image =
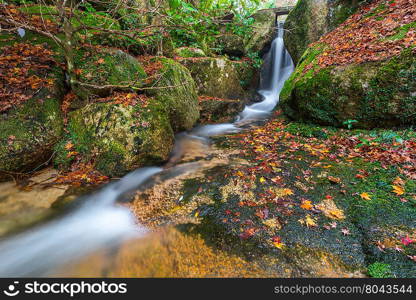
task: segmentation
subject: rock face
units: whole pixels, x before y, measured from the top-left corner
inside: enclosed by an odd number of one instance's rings
[[[331,31],[344,21],[357,10],[359,3],[364,1],[356,0],[299,0],[295,8],[291,11],[286,20],[285,25],[286,30],[284,39],[286,47],[291,55],[294,62],[297,63],[310,43],[317,41],[323,35]]]
[[[217,36],[216,41],[216,45],[219,49],[218,52],[223,55],[226,55],[240,57],[244,55],[245,53],[245,48],[244,39],[236,34],[232,34],[228,33],[229,34],[222,34]]]
[[[295,71],[285,84],[280,96],[280,104],[286,114],[294,119],[313,122],[325,125],[342,126],[352,122],[354,127],[366,128],[411,125],[416,124],[416,84],[414,79],[416,67],[416,53],[410,41],[414,38],[415,21],[410,18],[404,18],[400,15],[410,9],[415,14],[416,10],[410,1],[403,1],[400,7],[388,7],[383,0],[373,2],[351,17],[335,30],[324,36],[310,47],[302,57]],[[384,26],[387,19],[391,19],[396,20],[387,32]],[[348,42],[355,29],[361,31],[354,41]],[[352,28],[350,24],[355,24],[356,28]],[[344,44],[343,48],[336,47]]]
[[[236,69],[233,62],[225,58],[220,57],[216,58],[208,58],[186,59],[181,59],[180,62],[190,70],[191,74],[195,81],[197,86],[198,94],[207,96],[231,99],[245,99],[247,96],[241,85],[239,74]]]

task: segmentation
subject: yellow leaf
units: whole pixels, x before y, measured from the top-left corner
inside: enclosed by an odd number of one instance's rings
[[[276,248],[281,249],[283,248],[284,244],[280,242],[273,242],[273,244]]]
[[[365,200],[371,200],[371,197],[368,193],[364,192],[360,194],[360,197]]]
[[[316,221],[316,220],[308,215],[307,215],[305,219],[305,223],[307,227],[313,227],[317,226]]]
[[[241,171],[237,171],[236,175],[242,177],[244,176],[244,173]]]
[[[277,195],[275,196],[281,197],[289,195],[293,195],[293,191],[291,189],[285,188],[279,188],[272,191]]]
[[[263,177],[260,178],[260,183],[262,183],[266,182],[266,179]]]
[[[303,200],[300,206],[300,207],[304,209],[309,210],[313,208],[312,202],[309,200]]]
[[[317,226],[316,221],[314,218],[309,215],[308,215],[304,218],[306,219],[300,219],[299,222],[304,225],[305,225],[309,228],[310,227],[315,227]]]
[[[274,219],[269,219],[262,222],[262,223],[268,227],[274,229],[278,229],[279,231],[282,227],[282,226],[278,220]]]
[[[331,219],[341,220],[346,218],[342,210],[337,207],[335,203],[332,199],[324,199],[322,202],[317,205],[316,204],[316,208],[322,211],[325,216]]]
[[[397,194],[399,196],[404,194],[405,192],[404,188],[400,186],[396,185],[392,185],[393,191],[393,193]]]

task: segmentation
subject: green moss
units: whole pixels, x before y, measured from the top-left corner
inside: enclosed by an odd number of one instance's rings
[[[404,38],[411,28],[416,28],[416,21],[405,25],[395,29],[397,33],[393,35],[388,37],[387,39],[392,40],[400,40]]]
[[[326,125],[342,126],[343,122],[349,119],[358,121],[354,126],[365,128],[379,126],[399,126],[411,124],[416,124],[416,97],[413,92],[416,88],[415,82],[416,74],[416,61],[412,49],[406,49],[398,56],[385,61],[375,62],[368,62],[364,64],[341,67],[329,67],[319,70],[314,67],[316,63],[316,56],[326,47],[321,45],[308,49],[305,53],[295,71],[287,81],[280,95],[280,104],[286,114],[292,118],[311,121]],[[312,65],[311,70],[305,73],[303,68],[307,65]]]
[[[152,89],[147,92],[151,95],[159,102],[164,104],[169,116],[169,120],[172,127],[175,132],[191,129],[199,117],[199,112],[197,95],[195,83],[191,76],[190,72],[185,67],[171,59],[159,57],[161,58],[155,58],[154,61],[160,61],[163,66],[161,70],[159,70],[159,76],[152,85]]]
[[[202,57],[206,56],[202,49],[186,47],[180,47],[182,48],[177,48],[174,50],[174,54],[180,57],[186,58],[193,57]]]
[[[392,276],[391,267],[389,264],[379,263],[381,262],[376,262],[368,266],[368,274],[370,277],[377,278],[391,278]]]
[[[74,144],[74,150],[79,153],[80,158],[85,162],[93,161],[97,170],[110,177],[121,176],[131,170],[141,166],[163,162],[168,156],[173,144],[173,132],[171,128],[164,103],[158,102],[154,99],[150,99],[147,106],[140,105],[128,106],[110,103],[94,103],[69,114],[68,133],[64,141],[55,148],[57,155],[54,162],[62,168],[67,168],[72,160],[67,158],[68,151],[63,146],[69,141]]]
[[[81,48],[76,51],[75,60],[75,66],[82,71],[79,75],[82,82],[94,85],[98,87],[73,87],[76,93],[81,99],[86,99],[90,96],[95,95],[103,97],[108,96],[111,92],[112,88],[98,88],[104,85],[114,85],[126,88],[141,88],[144,84],[144,80],[147,76],[141,64],[135,58],[120,50],[109,49],[103,48],[98,51],[94,51],[88,48]]]
[[[53,146],[57,141],[62,133],[63,124],[60,109],[60,101],[53,98],[49,98],[42,101],[38,98],[32,98],[20,106],[8,112],[0,118],[0,158],[2,162],[1,170],[8,171],[28,171],[42,164],[48,159],[52,152]],[[15,136],[13,142],[9,145],[8,140],[10,136]]]

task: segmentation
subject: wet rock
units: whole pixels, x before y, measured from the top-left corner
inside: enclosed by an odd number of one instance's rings
[[[8,234],[14,233],[40,222],[46,220],[59,211],[53,209],[53,204],[68,188],[68,186],[45,186],[52,181],[57,174],[57,170],[47,169],[38,174],[28,179],[28,185],[24,187],[16,185],[13,181],[0,183],[0,236],[4,236]]]

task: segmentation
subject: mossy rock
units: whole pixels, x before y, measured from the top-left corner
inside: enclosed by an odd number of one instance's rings
[[[206,55],[203,50],[199,49],[200,48],[185,47],[181,47],[179,48],[175,48],[173,52],[175,56],[186,58],[191,57],[205,57]]]
[[[320,37],[334,29],[356,11],[359,5],[363,0],[327,0],[323,1],[307,0],[299,0],[294,8],[289,14],[284,25],[286,30],[284,38],[285,44],[295,64],[299,61],[302,55],[310,43],[317,41]]]
[[[254,18],[254,23],[250,26],[252,26],[252,32],[245,37],[244,44],[244,53],[254,53],[262,51],[273,40],[276,30],[275,19],[276,21],[276,15],[273,9],[264,9],[258,11],[250,17]]]
[[[243,89],[240,81],[239,74],[236,69],[233,62],[224,57],[219,57],[215,58],[182,59],[179,61],[189,69],[196,83],[199,94],[215,97],[230,99],[247,99],[247,94]]]
[[[159,102],[165,105],[172,128],[175,132],[191,129],[199,117],[199,113],[197,93],[195,82],[191,76],[190,71],[177,62],[168,58],[159,57],[154,59],[153,62],[160,62],[162,67],[156,75],[155,81],[151,84],[151,88],[147,91],[149,95],[153,96]]]
[[[147,76],[141,64],[135,58],[120,50],[101,48],[81,48],[76,51],[75,65],[79,72],[79,81],[86,85],[74,85],[74,92],[82,99],[87,99],[94,96],[105,97],[110,95],[113,90],[121,89],[126,90],[131,90],[144,86],[144,80]]]
[[[0,160],[2,161],[0,169],[0,179],[11,179],[6,174],[13,174],[17,172],[29,172],[36,168],[41,166],[49,160],[53,152],[54,145],[58,141],[62,134],[63,128],[63,118],[61,114],[60,104],[65,91],[64,84],[64,75],[62,70],[55,68],[49,75],[49,79],[53,79],[53,86],[49,88],[43,88],[34,96],[24,103],[4,113],[0,114]]]
[[[258,86],[260,78],[260,73],[258,68],[254,67],[251,61],[245,60],[240,60],[238,61],[232,61],[233,66],[237,73],[237,76],[243,89],[252,92],[256,90]]]
[[[65,144],[69,142],[73,143],[75,149],[81,156],[84,161],[94,161],[97,170],[108,176],[121,176],[138,167],[161,162],[167,159],[173,144],[174,137],[164,103],[151,99],[146,107],[141,104],[133,106],[126,106],[122,104],[106,103],[93,103],[86,106],[69,114],[68,135],[56,148],[57,155],[54,162],[61,168],[69,167],[71,161],[68,157],[68,152],[65,148]]]
[[[378,62],[367,62],[359,65],[333,66],[321,69],[312,69],[307,72],[302,71],[305,65],[314,62],[317,54],[322,46],[318,45],[308,50],[302,58],[301,63],[285,84],[280,96],[280,104],[286,114],[292,118],[304,121],[311,121],[325,125],[342,126],[347,120],[356,120],[355,127],[366,128],[412,125],[416,124],[416,84],[414,80],[416,72],[416,56],[412,49],[403,50],[402,54],[387,60]]]
[[[231,56],[240,57],[244,55],[245,53],[245,48],[244,39],[241,37],[235,34],[222,34],[215,37],[215,47],[218,49],[217,52],[222,55],[227,55]]]

